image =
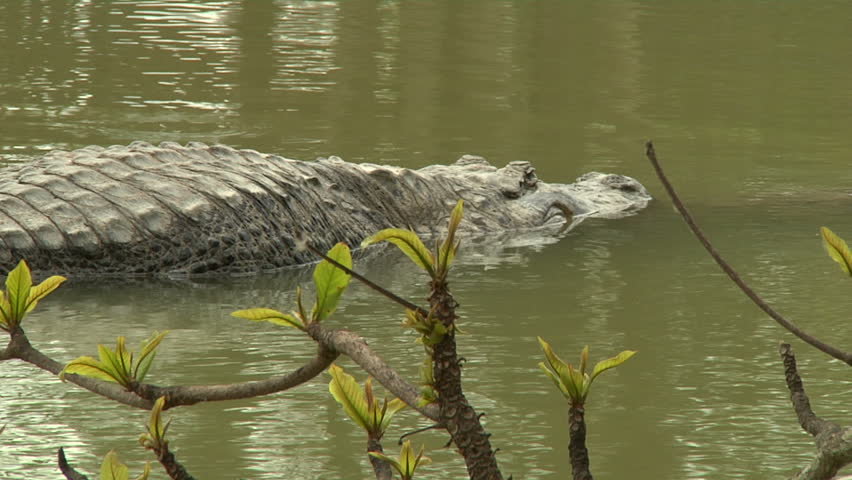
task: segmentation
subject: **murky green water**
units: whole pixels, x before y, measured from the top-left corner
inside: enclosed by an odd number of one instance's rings
[[[472,401],[486,416],[505,473],[528,479],[563,479],[569,474],[565,403],[535,366],[541,356],[534,337],[541,334],[567,356],[589,343],[595,358],[632,347],[641,354],[596,383],[588,410],[592,470],[602,479],[781,478],[806,463],[814,448],[789,407],[776,343],[791,339],[733,289],[677,219],[643,157],[643,140],[653,138],[670,174],[718,247],[781,312],[841,347],[850,341],[851,286],[820,249],[816,228],[826,224],[850,239],[849,202],[852,111],[852,58],[846,42],[852,6],[844,2],[450,2],[331,2],[21,1],[0,2],[0,160],[20,162],[51,149],[165,140],[218,142],[306,159],[324,156],[417,167],[477,152],[499,165],[516,159],[532,160],[545,181],[564,182],[593,169],[639,177],[660,200],[634,218],[586,223],[557,244],[464,250],[452,284],[463,309],[465,379]],[[313,346],[293,333],[229,318],[228,312],[250,306],[291,307],[297,275],[196,282],[144,281],[66,285],[28,321],[28,333],[36,345],[63,362],[126,334],[134,343],[154,330],[172,329],[149,379],[160,384],[244,381],[294,369],[313,354]],[[175,410],[172,446],[198,478],[368,478],[361,437],[327,394],[326,378],[275,396]],[[115,447],[137,472],[148,455],[135,444],[146,414],[110,404],[21,363],[0,363],[0,478],[56,478],[54,451],[64,445],[72,462],[94,474],[102,454]],[[384,357],[416,379],[420,348],[397,324],[402,316],[388,304],[356,286],[332,323],[361,332]],[[845,396],[851,389],[847,368],[793,341],[816,412],[848,425],[852,420]],[[415,299],[425,297],[424,279],[402,259],[392,257],[363,266],[372,276]],[[464,466],[437,432],[418,435],[435,461],[422,478],[463,478]],[[393,436],[425,423],[409,413]]]

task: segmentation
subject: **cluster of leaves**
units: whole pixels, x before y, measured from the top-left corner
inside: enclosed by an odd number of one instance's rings
[[[386,241],[396,246],[418,266],[428,274],[433,282],[445,282],[460,245],[460,240],[456,240],[457,233],[463,217],[464,205],[463,200],[459,200],[450,215],[447,235],[441,243],[436,245],[434,251],[430,251],[420,237],[411,230],[392,228],[382,230],[362,241],[361,246],[365,247]],[[426,313],[411,309],[406,309],[406,315],[403,325],[416,331],[420,335],[417,341],[426,347],[426,355],[421,371],[421,406],[437,401],[437,393],[434,388],[432,353],[431,348],[441,342],[452,329],[458,330],[455,324],[447,326],[433,316],[431,311]]]
[[[156,453],[162,451],[167,447],[168,443],[165,439],[165,434],[168,428],[170,421],[163,424],[161,414],[165,404],[165,397],[160,397],[155,403],[151,411],[148,424],[146,427],[147,432],[142,434],[139,439],[139,443],[147,449],[152,450]],[[119,461],[117,453],[113,450],[106,455],[102,463],[100,475],[100,480],[129,480],[129,470],[127,466]],[[150,462],[146,462],[143,473],[134,480],[147,480],[151,470]]]
[[[9,274],[6,279],[6,292],[0,291],[0,328],[8,332],[13,332],[19,327],[25,316],[35,308],[39,301],[56,289],[67,279],[61,276],[51,276],[38,285],[33,287],[31,272],[26,262],[22,259],[18,264]]]
[[[278,325],[292,327],[305,331],[309,323],[321,321],[329,317],[336,309],[340,299],[351,279],[351,275],[328,262],[324,261],[318,264],[314,271],[313,277],[316,290],[316,299],[309,316],[303,306],[301,288],[297,288],[297,293],[296,297],[297,309],[289,314],[283,313],[277,310],[266,308],[257,308],[235,311],[230,315],[253,321],[265,321]],[[336,244],[326,255],[333,260],[351,269],[352,265],[351,251],[344,242]]]
[[[333,363],[328,370],[332,378],[329,384],[329,391],[335,399],[343,408],[350,418],[365,430],[370,437],[377,440],[382,438],[393,416],[407,406],[401,399],[395,398],[389,401],[386,397],[381,404],[374,395],[371,376],[366,381],[363,390],[352,376],[344,372],[342,368]]]
[[[403,445],[400,451],[400,455],[398,459],[385,455],[380,452],[368,452],[370,456],[387,462],[400,475],[402,480],[411,480],[417,468],[421,465],[426,465],[431,463],[431,459],[423,456],[424,450],[422,446],[417,455],[414,454],[410,440],[406,440]]]
[[[381,439],[395,414],[406,407],[405,403],[397,398],[389,401],[386,397],[381,404],[374,396],[372,386],[372,378],[368,377],[362,390],[354,378],[337,365],[332,365],[328,371],[332,378],[329,384],[329,390],[333,396],[352,420],[366,431],[370,438],[377,440]],[[420,448],[419,454],[414,455],[410,442],[406,440],[401,449],[399,459],[387,456],[382,452],[373,451],[367,452],[373,457],[386,462],[397,471],[403,480],[411,480],[418,466],[427,464],[432,461],[427,457],[423,457],[424,446]]]
[[[538,340],[548,362],[550,369],[541,361],[538,365],[552,381],[564,396],[571,402],[572,406],[581,406],[585,404],[592,384],[596,377],[605,371],[620,365],[633,356],[637,352],[629,350],[623,351],[616,356],[598,362],[593,369],[591,374],[587,373],[587,369],[589,353],[589,347],[585,346],[581,352],[579,365],[578,369],[559,358],[548,343],[539,336]]]
[[[151,411],[148,425],[146,425],[146,432],[140,435],[139,442],[144,448],[158,452],[163,450],[168,447],[168,443],[165,439],[165,435],[172,420],[170,420],[164,424],[162,420],[162,412],[165,405],[166,397],[162,396],[155,401]]]
[[[126,349],[126,337],[121,336],[117,338],[116,348],[113,350],[101,344],[98,345],[99,359],[88,356],[81,356],[69,362],[59,374],[60,379],[64,381],[67,374],[79,374],[103,380],[117,383],[126,389],[132,391],[138,383],[143,381],[155,357],[157,348],[168,331],[159,333],[155,332],[150,338],[142,342],[138,355]]]
[[[463,216],[463,200],[459,200],[451,213],[448,228],[448,233],[443,242],[437,247],[435,252],[430,251],[416,233],[410,230],[394,228],[382,230],[362,241],[361,246],[366,247],[383,241],[387,241],[395,245],[417,265],[424,269],[434,281],[445,281],[460,244],[460,241],[456,241],[456,235]]]

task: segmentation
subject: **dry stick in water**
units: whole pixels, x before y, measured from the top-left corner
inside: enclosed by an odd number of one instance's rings
[[[823,342],[807,333],[775,311],[753,290],[741,279],[739,275],[721,256],[699,228],[669,182],[658,161],[652,142],[648,141],[646,145],[646,155],[652,164],[658,177],[668,193],[675,207],[694,234],[720,267],[743,292],[762,310],[779,324],[802,340],[823,352],[852,366],[852,354],[839,349]]]

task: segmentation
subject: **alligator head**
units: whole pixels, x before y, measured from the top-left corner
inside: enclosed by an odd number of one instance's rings
[[[427,167],[417,172],[445,178],[456,195],[466,201],[465,216],[468,230],[490,232],[506,230],[533,229],[551,227],[570,229],[586,218],[616,218],[632,214],[648,205],[651,198],[646,189],[637,180],[623,175],[592,172],[583,175],[571,184],[545,183],[538,178],[532,165],[525,161],[515,161],[500,169],[491,165],[482,157],[465,155],[452,165]]]

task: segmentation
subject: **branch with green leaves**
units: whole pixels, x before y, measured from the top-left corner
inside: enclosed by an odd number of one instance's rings
[[[391,465],[394,470],[399,474],[402,480],[411,480],[419,466],[431,464],[431,459],[423,456],[424,450],[423,446],[415,456],[410,440],[406,440],[401,447],[399,458],[394,458],[386,455],[382,452],[370,451],[369,455],[374,458],[381,460]]]
[[[582,348],[578,369],[562,360],[553,350],[550,344],[540,337],[537,338],[545,356],[547,363],[542,362],[538,365],[553,382],[557,388],[570,403],[569,414],[569,452],[574,480],[592,480],[592,475],[589,468],[589,458],[586,442],[585,408],[592,383],[602,373],[608,370],[619,366],[635,355],[636,351],[626,350],[613,357],[597,362],[590,375],[587,371],[589,356],[589,346]]]
[[[12,333],[18,329],[26,315],[34,309],[40,301],[61,285],[67,278],[60,276],[51,276],[38,285],[33,287],[31,272],[26,262],[22,259],[18,264],[7,276],[5,292],[0,291],[0,329]]]
[[[597,362],[590,375],[587,371],[589,352],[589,347],[585,346],[581,352],[579,368],[575,368],[572,364],[563,361],[552,349],[551,345],[539,336],[538,339],[539,343],[545,355],[548,365],[540,361],[539,366],[552,381],[572,406],[585,406],[592,382],[603,372],[621,365],[638,352],[626,349],[614,357]]]
[[[113,449],[105,455],[101,465],[99,480],[130,480],[129,468],[119,460],[118,455]],[[88,480],[88,477],[72,467],[68,462],[63,448],[59,448],[58,453],[58,463],[60,471],[67,480]],[[143,472],[133,480],[147,480],[151,473],[150,463],[146,462]]]
[[[398,398],[389,401],[386,397],[381,404],[374,394],[372,386],[372,377],[367,378],[363,390],[352,376],[346,373],[338,365],[332,365],[329,370],[332,379],[329,383],[329,391],[348,416],[367,433],[367,452],[371,455],[375,452],[383,453],[381,441],[395,414],[406,407],[406,403]],[[391,464],[374,456],[368,456],[377,480],[391,480]]]
[[[163,423],[162,414],[166,401],[165,397],[160,397],[154,404],[146,428],[146,432],[141,435],[139,439],[140,445],[154,453],[166,472],[172,480],[194,480],[193,476],[177,461],[174,455],[168,448],[168,442],[165,437],[170,421]],[[129,480],[129,470],[127,466],[119,461],[117,453],[113,449],[105,456],[101,466],[100,480]],[[58,457],[60,470],[68,480],[85,480],[88,478],[69,465],[64,454],[64,449],[60,447]],[[143,473],[134,480],[147,480],[151,472],[150,463],[146,462]]]

